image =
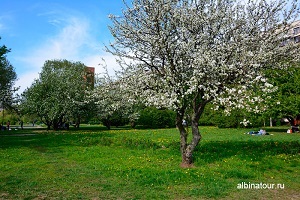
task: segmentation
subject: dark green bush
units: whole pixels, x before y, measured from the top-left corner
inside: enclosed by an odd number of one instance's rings
[[[110,120],[111,120],[111,125],[114,126],[118,127],[119,126],[123,126],[129,123],[129,119],[128,118],[124,118],[121,114],[116,114],[112,116]]]
[[[244,125],[240,123],[244,120],[244,118],[250,121],[252,123],[247,126],[248,127],[262,127],[264,124],[264,120],[262,116],[258,114],[250,113],[245,112],[241,110],[232,110],[231,114],[229,115],[225,115],[224,111],[221,109],[217,111],[214,111],[211,106],[212,105],[208,105],[205,109],[199,121],[199,125],[204,126],[217,126],[220,128],[237,128],[244,127]],[[268,125],[268,120],[266,122]]]
[[[140,116],[138,120],[138,124],[141,125],[153,128],[160,128],[171,127],[175,127],[175,123],[176,113],[173,111],[166,109],[158,109],[154,107],[147,107],[140,112]]]
[[[199,123],[200,126],[217,126],[216,118],[219,114],[215,113],[217,112],[213,110],[211,105],[207,105],[205,108],[204,112],[203,113],[200,118]]]

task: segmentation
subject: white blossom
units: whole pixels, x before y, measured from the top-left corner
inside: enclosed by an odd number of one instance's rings
[[[242,124],[246,127],[249,125],[253,124],[248,120],[244,118],[242,122],[239,123]]]
[[[172,0],[168,1],[162,0],[133,0],[133,8],[123,11],[124,18],[112,18],[113,24],[110,28],[115,40],[111,47],[107,47],[107,51],[119,57],[119,62],[124,68],[121,78],[127,81],[122,82],[134,98],[140,98],[148,105],[174,108],[178,112],[177,122],[182,138],[184,134],[184,129],[180,128],[181,120],[188,110],[192,110],[192,122],[197,122],[202,113],[202,107],[211,102],[215,105],[222,105],[228,114],[233,108],[242,108],[258,112],[266,108],[261,106],[268,93],[273,92],[277,88],[268,83],[264,73],[265,69],[282,69],[288,64],[287,59],[282,62],[281,58],[297,58],[297,49],[292,45],[284,47],[279,46],[281,40],[279,32],[283,33],[288,31],[288,23],[295,12],[290,12],[284,18],[280,18],[284,5],[290,2],[282,0],[260,3],[260,1],[249,1],[245,3],[238,1],[222,1],[216,0],[208,1]],[[186,152],[194,148],[197,138],[194,138],[195,142],[190,146],[181,144],[189,147],[181,152]],[[296,3],[292,9],[299,7]],[[257,90],[262,91],[253,96]],[[192,133],[196,137],[198,133]]]

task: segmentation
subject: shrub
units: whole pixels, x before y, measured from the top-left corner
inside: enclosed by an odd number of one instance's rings
[[[160,128],[171,127],[175,127],[175,123],[176,113],[173,111],[165,109],[158,109],[154,107],[147,107],[140,112],[140,116],[138,120],[138,124],[141,125],[153,128]]]
[[[229,115],[228,116],[223,113],[220,111],[216,117],[216,122],[218,127],[221,128],[235,128],[243,126],[240,123],[244,118],[240,113],[236,111],[231,111],[233,112]]]
[[[250,121],[250,124],[246,127],[251,127],[255,128],[264,126],[265,125],[269,125],[269,119],[264,119],[264,117],[260,114],[250,113],[243,110],[236,109],[232,111],[230,115],[225,115],[224,110],[220,109],[216,111],[212,109],[212,105],[207,105],[199,121],[199,125],[202,126],[217,126],[220,128],[242,128],[245,126],[239,122],[241,122],[245,119]]]

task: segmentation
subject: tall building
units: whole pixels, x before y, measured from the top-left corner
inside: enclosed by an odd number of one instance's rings
[[[86,67],[85,70],[85,78],[88,84],[90,84],[91,88],[94,88],[95,78],[95,68],[93,67]]]

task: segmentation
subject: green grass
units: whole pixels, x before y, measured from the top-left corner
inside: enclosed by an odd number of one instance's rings
[[[179,132],[175,129],[115,129],[110,131],[94,126],[87,126],[79,130],[61,131],[54,132],[41,129],[31,129],[0,132],[0,199],[271,199],[299,199],[300,177],[300,134],[285,134],[285,130],[273,129],[268,130],[273,136],[252,136],[243,134],[248,130],[240,129],[220,129],[212,127],[200,127],[203,137],[194,154],[195,168],[183,169],[179,167],[181,160],[179,148]],[[237,189],[237,185],[242,182],[253,183],[284,184],[284,189]]]

